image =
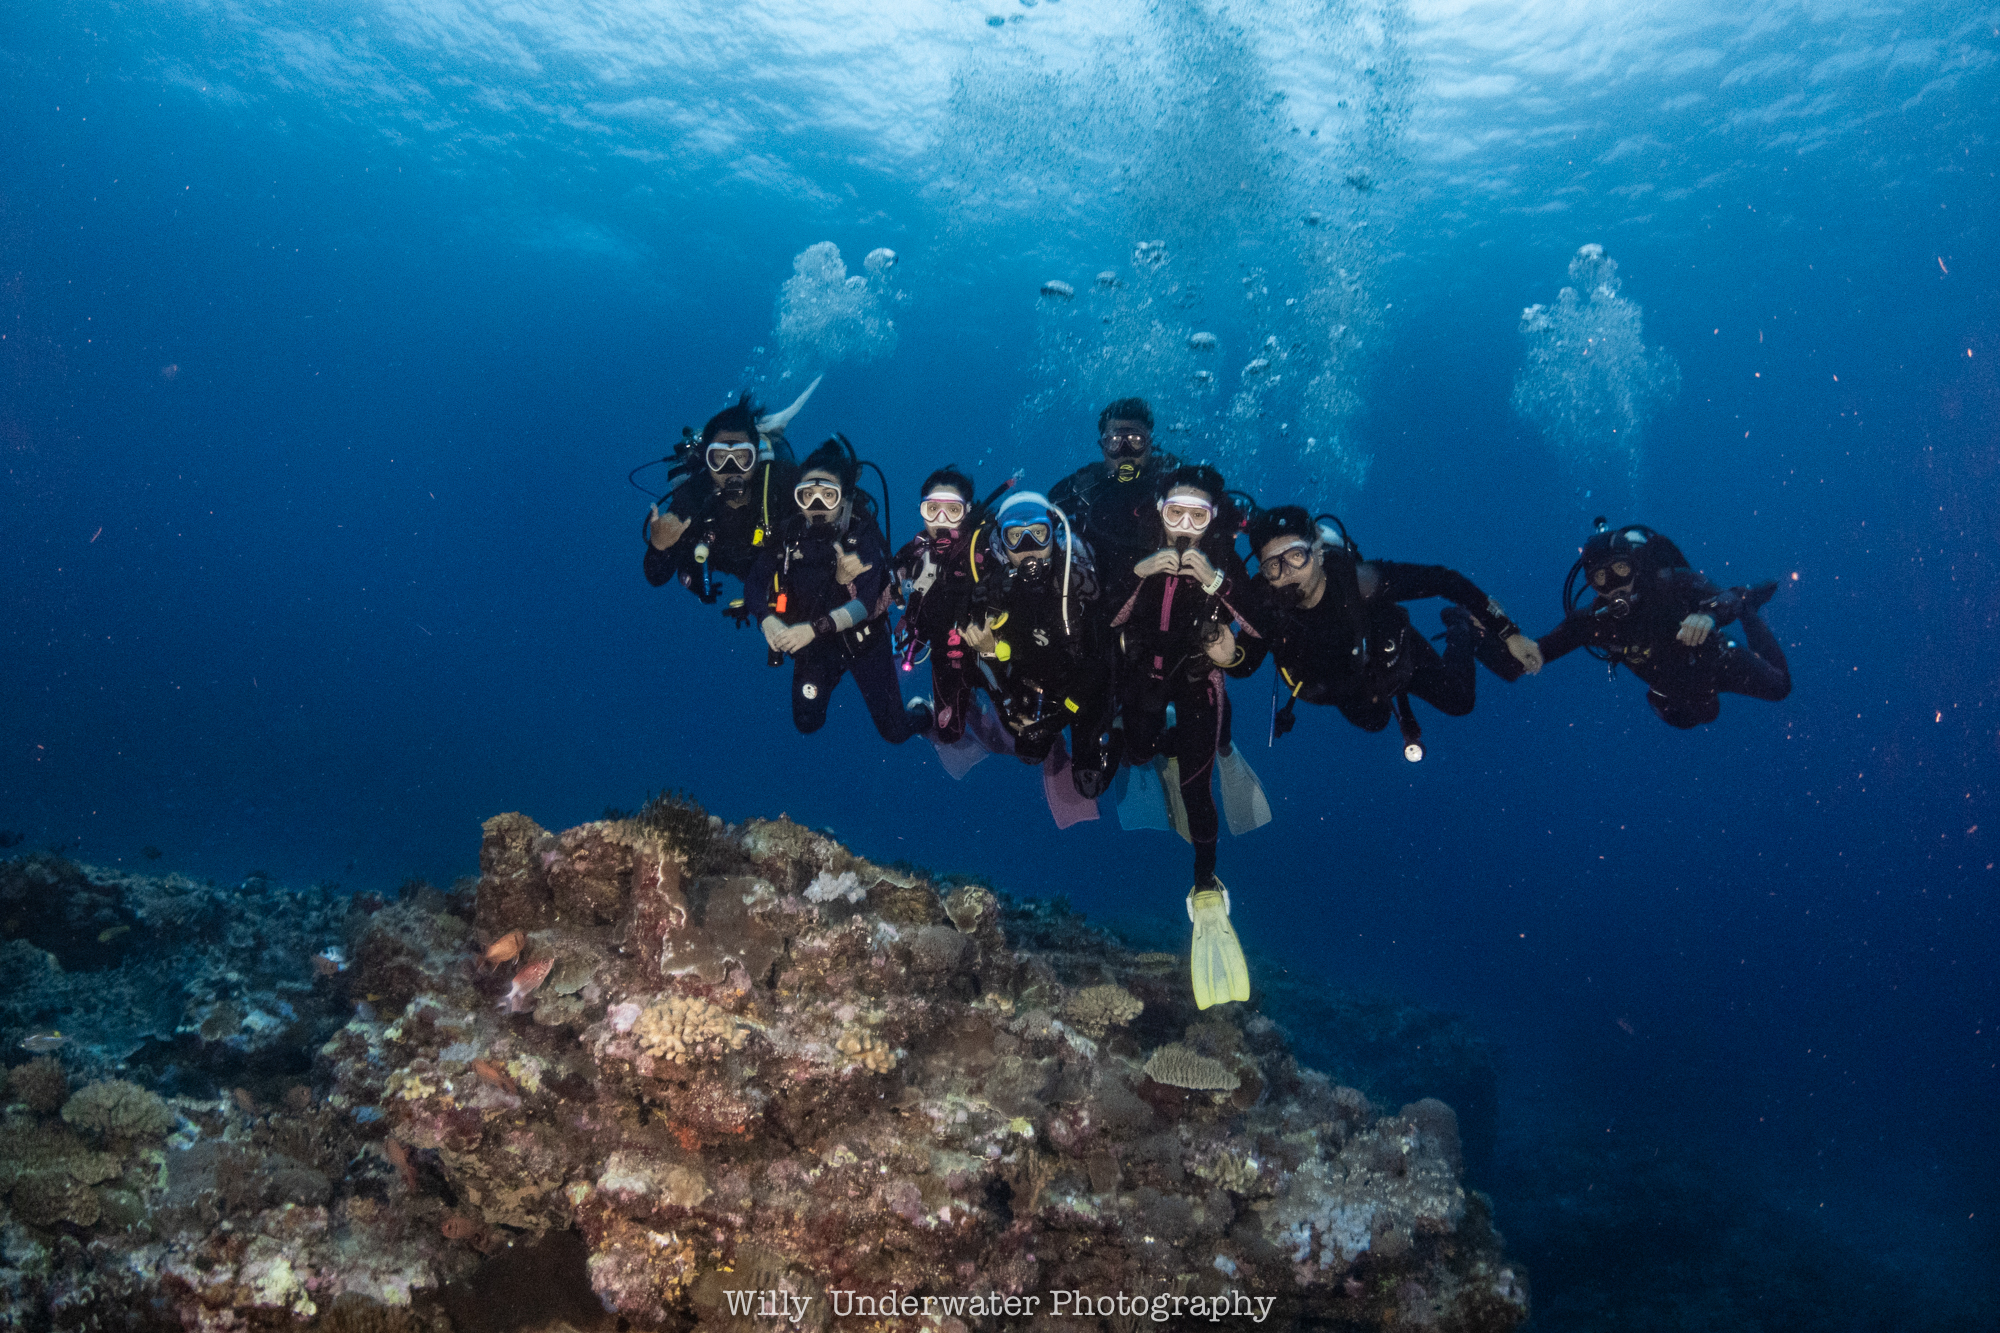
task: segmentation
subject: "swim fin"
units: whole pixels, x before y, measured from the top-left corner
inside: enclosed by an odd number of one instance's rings
[[[1066,829],[1078,823],[1098,820],[1099,812],[1096,799],[1080,795],[1071,776],[1071,764],[1062,736],[1058,735],[1042,767],[1042,774],[1046,802],[1059,829]]]
[[[1217,769],[1226,821],[1232,836],[1243,836],[1271,821],[1272,813],[1260,782],[1239,746],[1232,746],[1228,751],[1217,755]]]
[[[1171,827],[1166,803],[1158,775],[1151,763],[1121,769],[1115,784],[1117,820],[1124,830],[1154,829],[1168,832]]]
[[[789,423],[805,405],[824,378],[823,374],[814,379],[790,405],[781,411],[768,414],[756,421],[758,433],[767,440],[774,435],[782,435]]]
[[[1181,790],[1178,763],[1177,759],[1155,760],[1159,772],[1161,785],[1172,830],[1188,842],[1192,842],[1189,820]]]
[[[1217,879],[1211,889],[1191,889],[1186,906],[1192,923],[1191,976],[1197,1008],[1203,1010],[1221,1003],[1249,1000],[1250,990],[1247,967],[1236,935],[1229,921],[1230,904],[1227,891]]]
[[[975,766],[992,753],[969,731],[954,742],[945,742],[934,729],[929,737],[943,766],[953,779],[960,780]]]

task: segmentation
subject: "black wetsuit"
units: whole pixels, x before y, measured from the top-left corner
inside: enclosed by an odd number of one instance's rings
[[[1648,701],[1663,720],[1685,730],[1716,720],[1720,710],[1719,692],[1732,692],[1772,702],[1786,698],[1791,687],[1787,662],[1775,635],[1745,601],[1743,589],[1721,590],[1703,575],[1684,566],[1640,574],[1628,612],[1620,617],[1613,602],[1599,595],[1538,641],[1544,662],[1552,662],[1578,648],[1592,645],[1609,651],[1613,664],[1623,664],[1649,686]],[[1678,642],[1679,627],[1688,614],[1712,615],[1717,626],[1699,646]],[[1734,620],[1741,623],[1747,646],[1733,643],[1719,631]]]
[[[1156,450],[1133,478],[1120,482],[1115,466],[1101,461],[1085,466],[1056,484],[1049,493],[1050,502],[1068,515],[1074,532],[1092,552],[1106,601],[1119,605],[1137,581],[1132,566],[1161,547],[1161,528],[1157,506],[1159,479],[1181,465],[1178,457]]]
[[[1452,717],[1470,713],[1475,703],[1475,651],[1483,632],[1497,640],[1516,628],[1480,588],[1449,567],[1388,561],[1353,562],[1334,547],[1325,551],[1326,588],[1315,607],[1282,607],[1274,588],[1261,578],[1243,598],[1264,637],[1246,641],[1244,658],[1229,674],[1248,677],[1268,654],[1274,658],[1285,691],[1305,703],[1337,706],[1352,724],[1371,732],[1384,730],[1392,717],[1398,694],[1414,695]],[[1468,612],[1468,619],[1448,625],[1443,656],[1413,625],[1403,601],[1446,598]]]
[[[1111,666],[1097,609],[1098,585],[1088,549],[1079,541],[1064,594],[1065,561],[1061,555],[1034,567],[1012,565],[996,556],[974,592],[973,607],[984,623],[992,623],[996,641],[1006,644],[1005,657],[987,656],[982,670],[1004,723],[1013,737],[1016,755],[1025,762],[1041,763],[1066,727],[1071,729],[1072,776],[1080,793],[1093,798],[1105,789],[1114,764],[1108,746],[1113,703]]]
[[[799,732],[814,733],[824,724],[832,692],[844,674],[852,673],[879,734],[898,745],[918,731],[902,700],[887,627],[888,573],[883,538],[871,514],[858,510],[839,534],[830,524],[813,524],[796,512],[782,524],[777,540],[766,539],[747,585],[749,609],[756,622],[771,614],[789,625],[812,624],[844,608],[854,621],[849,629],[824,628],[812,642],[793,655],[792,712]],[[867,566],[851,583],[837,582],[836,565],[840,553],[853,553]]]
[[[905,649],[901,660],[909,663],[918,644],[928,645],[937,739],[950,744],[961,738],[974,708],[975,655],[961,636],[972,594],[974,560],[983,578],[992,559],[984,550],[968,554],[969,532],[934,539],[926,530],[897,553],[892,570],[892,585],[904,610],[897,634]]]
[[[644,573],[649,583],[658,587],[675,578],[706,603],[714,603],[723,592],[718,574],[746,582],[762,545],[770,540],[779,520],[796,510],[791,494],[795,469],[781,460],[760,463],[751,473],[745,488],[746,503],[730,506],[705,469],[687,478],[671,495],[664,510],[689,524],[679,540],[663,551],[646,542]]]
[[[1210,778],[1218,752],[1230,746],[1230,706],[1222,670],[1209,658],[1205,646],[1238,615],[1233,604],[1248,581],[1242,562],[1224,536],[1211,532],[1201,549],[1225,580],[1214,595],[1209,595],[1191,575],[1155,574],[1137,582],[1112,617],[1118,664],[1117,692],[1123,723],[1124,761],[1137,767],[1162,753],[1177,761],[1180,792],[1194,849],[1195,885],[1201,886],[1214,876],[1219,820]],[[1238,630],[1238,647],[1256,632],[1246,626]],[[1156,521],[1148,553],[1162,545]],[[1171,703],[1176,723],[1169,729],[1164,714]]]

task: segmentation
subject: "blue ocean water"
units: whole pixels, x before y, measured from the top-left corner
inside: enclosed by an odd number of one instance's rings
[[[1483,672],[1471,717],[1426,716],[1427,759],[1317,712],[1267,748],[1268,677],[1236,684],[1238,732],[1271,793],[1275,823],[1220,850],[1238,928],[1261,970],[1460,1012],[1504,1053],[1496,1153],[1473,1173],[1536,1278],[1537,1327],[1993,1327],[2000,1280],[1995,874],[2000,344],[1993,251],[2000,12],[1987,5],[1219,5],[953,0],[885,6],[424,3],[83,3],[0,13],[0,592],[0,826],[94,862],[297,880],[379,889],[473,870],[480,819],[515,808],[558,828],[678,786],[729,818],[789,812],[872,855],[972,872],[1142,931],[1185,930],[1186,846],[1106,820],[1057,833],[1031,774],[995,760],[954,784],[925,745],[883,746],[849,691],[820,735],[798,737],[760,638],[639,574],[644,499],[624,476],[748,386],[776,406],[823,370],[794,442],[842,430],[888,473],[896,532],[913,530],[916,482],[942,462],[1045,484],[1092,457],[1096,407],[1128,391],[1153,397],[1178,451],[1210,458],[1262,500],[1337,509],[1368,554],[1455,566],[1544,633],[1592,515],[1653,523],[1722,584],[1784,580],[1769,613],[1796,680],[1779,705],[1727,696],[1717,724],[1680,734],[1580,653],[1510,687]]]

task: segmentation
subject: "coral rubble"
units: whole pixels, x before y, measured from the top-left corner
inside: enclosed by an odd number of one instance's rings
[[[1484,1198],[1462,1187],[1457,1117],[1434,1099],[1382,1114],[1362,1094],[1299,1066],[1279,1025],[1247,1006],[1197,1014],[1179,965],[1061,921],[1059,909],[864,861],[831,839],[780,819],[731,827],[660,807],[552,834],[517,814],[488,821],[476,893],[424,891],[287,936],[304,990],[348,1005],[344,1026],[291,1019],[313,1046],[293,1081],[167,1097],[88,1062],[23,1061],[9,1074],[0,1137],[0,1328],[448,1328],[509,1281],[637,1329],[751,1326],[758,1309],[796,1311],[798,1325],[825,1329],[912,1297],[933,1328],[1099,1327],[1097,1298],[1261,1311],[1264,1326],[1510,1330],[1527,1317],[1524,1277],[1506,1262]],[[229,993],[238,1013],[263,1001],[247,981]],[[269,945],[247,936],[237,946],[269,963]],[[331,947],[345,971],[312,966]]]

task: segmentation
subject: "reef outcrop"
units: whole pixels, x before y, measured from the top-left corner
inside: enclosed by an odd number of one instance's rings
[[[1525,1279],[1505,1258],[1485,1199],[1462,1185],[1457,1117],[1435,1099],[1388,1110],[1298,1064],[1280,1026],[1248,1005],[1195,1012],[1180,955],[1133,952],[1048,903],[1009,901],[985,888],[864,860],[831,838],[782,819],[725,827],[686,806],[549,833],[519,814],[487,822],[478,884],[323,918],[290,940],[308,992],[351,1016],[312,1030],[310,1058],[285,1085],[165,1098],[106,1068],[72,1088],[63,1069],[23,1059],[8,1079],[1,1159],[0,1328],[477,1328],[479,1295],[511,1280],[572,1321],[581,1309],[629,1329],[749,1328],[775,1309],[801,1328],[1101,1328],[1132,1317],[1300,1328],[1510,1330],[1527,1317]]]

